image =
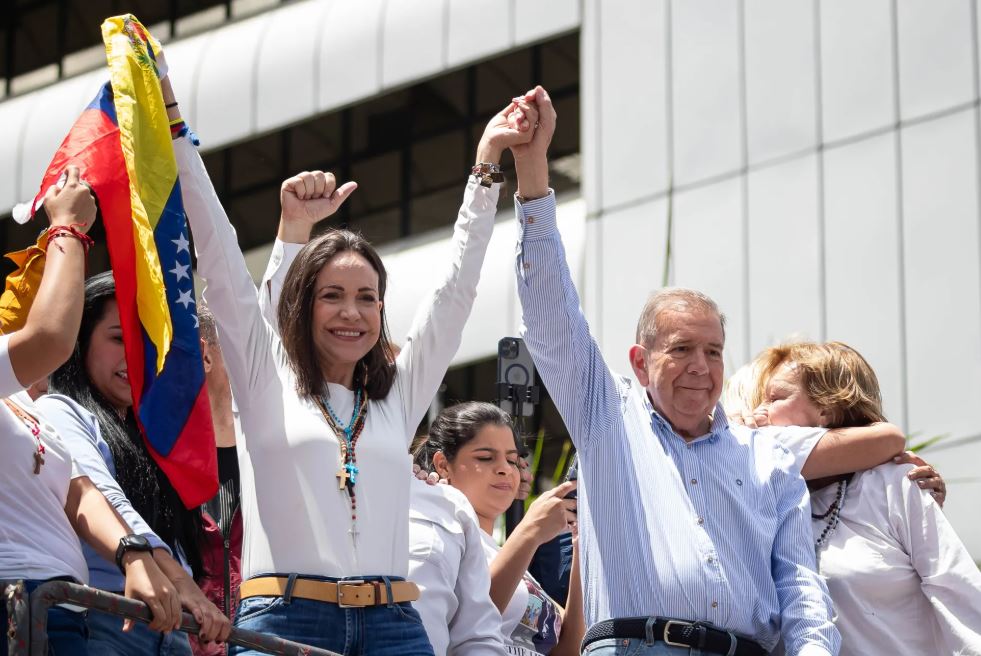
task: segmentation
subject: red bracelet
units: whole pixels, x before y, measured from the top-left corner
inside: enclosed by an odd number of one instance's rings
[[[82,242],[86,255],[90,248],[95,243],[93,239],[84,233],[81,232],[73,225],[66,226],[62,225],[52,225],[47,230],[48,241],[64,236],[70,236],[75,238]]]

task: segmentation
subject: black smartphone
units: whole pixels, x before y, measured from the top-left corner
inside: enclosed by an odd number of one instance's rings
[[[499,393],[498,406],[513,417],[520,416],[532,416],[534,412],[534,402],[528,394],[528,390],[534,385],[535,369],[533,360],[523,340],[516,337],[505,337],[500,340],[498,346],[497,375],[498,389],[509,389],[511,393]],[[519,394],[524,394],[521,403],[517,403]]]
[[[578,480],[578,455],[574,454],[571,462],[567,470],[565,478],[565,481]],[[568,499],[577,499],[577,488],[564,497]]]

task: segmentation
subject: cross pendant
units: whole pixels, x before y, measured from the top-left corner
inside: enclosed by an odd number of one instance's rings
[[[347,462],[344,466],[349,476],[351,485],[356,485],[356,477],[359,472],[359,468],[351,462]]]
[[[43,457],[39,452],[35,452],[33,458],[34,456],[34,467],[33,472],[36,476],[40,474],[41,468],[45,461]]]
[[[349,477],[346,467],[341,467],[341,469],[337,472],[336,476],[338,479],[338,489],[342,490],[346,489],[347,485],[347,480]]]

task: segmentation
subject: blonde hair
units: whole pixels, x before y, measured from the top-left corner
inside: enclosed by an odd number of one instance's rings
[[[761,361],[757,359],[744,365],[738,369],[725,381],[721,401],[726,414],[730,416],[747,412],[751,413],[760,404],[752,402],[756,395],[756,386],[761,377],[760,373]]]
[[[766,349],[755,359],[754,366],[758,373],[750,401],[754,408],[764,402],[769,381],[783,364],[792,365],[797,375],[799,385],[808,398],[828,419],[827,428],[835,428],[867,425],[885,420],[878,380],[872,367],[856,350],[841,342],[816,343],[812,342],[796,342]]]

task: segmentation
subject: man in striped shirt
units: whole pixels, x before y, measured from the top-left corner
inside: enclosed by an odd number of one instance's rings
[[[837,654],[840,638],[831,621],[831,604],[826,588],[816,574],[807,490],[790,454],[770,437],[743,426],[731,426],[717,404],[722,390],[724,319],[712,299],[692,290],[665,290],[654,296],[643,312],[630,361],[641,387],[630,379],[611,373],[583,317],[556,225],[554,195],[548,187],[547,148],[555,127],[555,113],[546,92],[538,86],[526,96],[538,104],[540,123],[530,144],[513,148],[518,181],[516,208],[520,228],[517,269],[526,340],[543,379],[570,432],[580,456],[579,517],[587,625],[591,626],[583,645],[590,654],[766,654],[782,640],[790,656],[826,656]],[[824,430],[792,427],[785,430],[806,432],[797,441],[815,443]]]

